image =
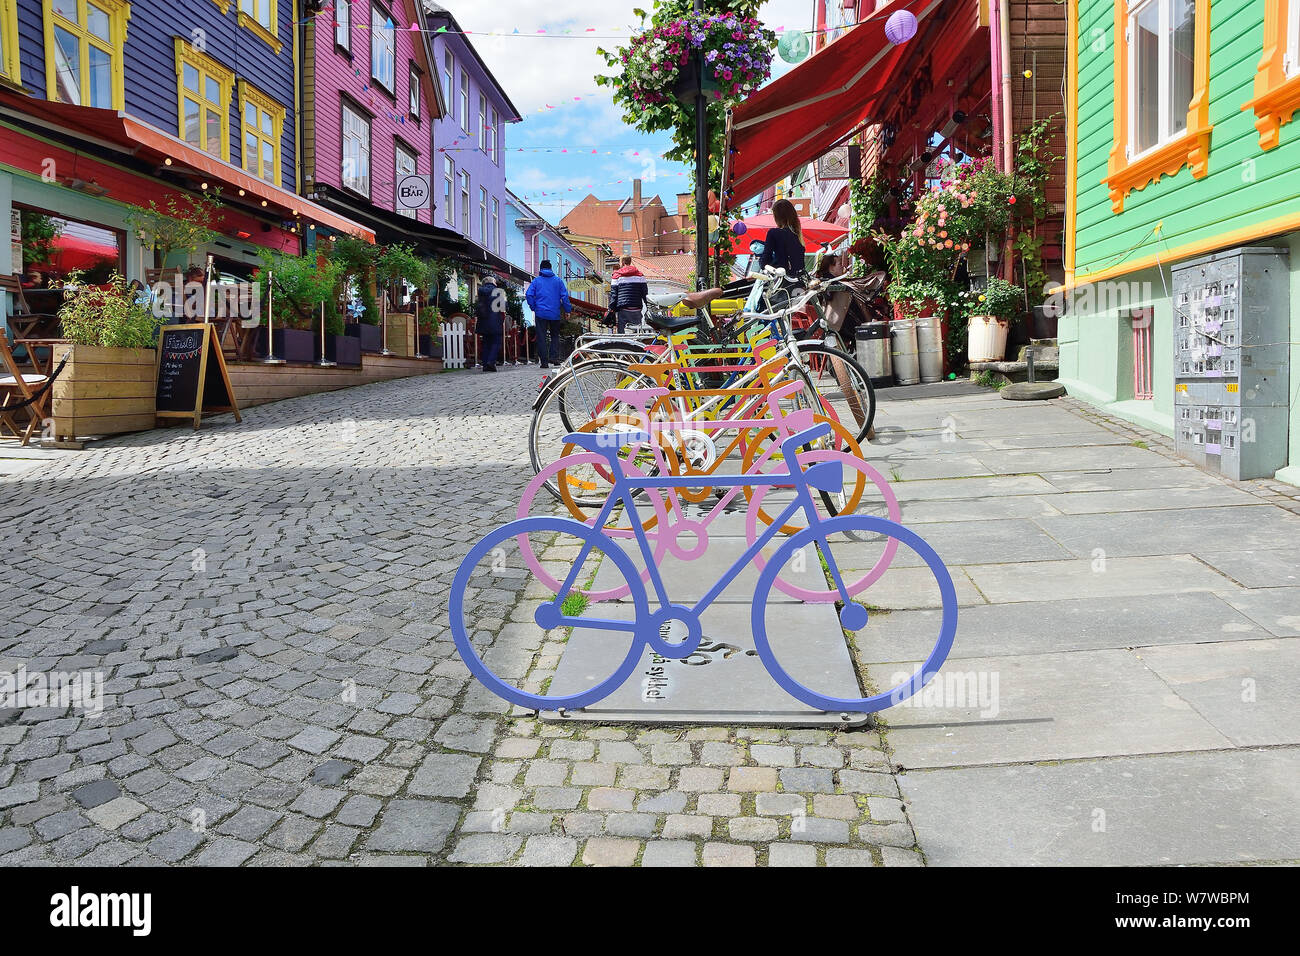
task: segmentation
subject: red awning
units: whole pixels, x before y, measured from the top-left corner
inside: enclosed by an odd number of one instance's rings
[[[817,158],[842,141],[874,113],[890,89],[895,75],[924,31],[929,17],[954,0],[894,0],[781,78],[764,87],[734,109],[728,123],[730,145],[724,187],[731,208],[766,189],[797,168]],[[885,37],[885,23],[892,12],[910,9],[919,20],[918,37],[895,46]]]
[[[372,243],[376,240],[373,231],[291,192],[257,178],[237,167],[200,150],[175,137],[117,111],[42,100],[0,88],[0,109],[18,112],[43,124],[59,128],[97,144],[163,164],[170,160],[170,166],[180,172],[188,171],[230,191],[244,190],[247,198],[257,201],[264,200],[267,211],[286,216],[297,213],[305,220],[363,238]]]

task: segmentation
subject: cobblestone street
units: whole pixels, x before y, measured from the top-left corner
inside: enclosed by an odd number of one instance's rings
[[[447,633],[445,591],[468,545],[509,513],[529,477],[524,436],[537,372],[511,369],[488,380],[477,373],[415,379],[253,408],[240,426],[223,416],[200,431],[159,430],[49,459],[5,479],[1,513],[10,560],[0,572],[11,610],[0,631],[0,672],[99,671],[105,675],[103,716],[46,708],[0,710],[0,863],[124,864],[499,863],[777,864],[921,862],[877,733],[703,729],[684,731],[561,728],[507,716],[507,707],[470,682]]]
[[[897,390],[882,401],[878,440],[867,453],[898,488],[906,522],[932,541],[952,569],[963,611],[951,669],[1003,676],[1004,697],[988,721],[984,701],[887,712],[885,731],[567,726],[517,716],[470,678],[448,635],[446,593],[462,555],[487,531],[509,517],[530,474],[525,439],[536,369],[417,378],[253,408],[241,426],[222,416],[199,431],[159,430],[73,452],[10,460],[0,481],[8,612],[0,628],[0,673],[102,672],[103,714],[33,705],[0,710],[0,864],[118,864],[915,865],[932,862],[1049,861],[1072,839],[1070,861],[1114,862],[1112,846],[1089,827],[1096,787],[1118,781],[1106,804],[1116,822],[1136,820],[1176,844],[1211,805],[1234,821],[1221,848],[1150,846],[1129,831],[1125,862],[1294,859],[1294,709],[1295,648],[1295,489],[1271,483],[1229,483],[1177,462],[1162,442],[1066,402],[1019,408],[984,390]],[[907,567],[872,592],[891,650],[868,661],[906,660],[934,614],[910,592]],[[1261,681],[1260,703],[1242,707],[1233,689],[1243,674]],[[1222,525],[1247,535],[1230,551],[1200,533]],[[1146,785],[1168,793],[1151,820]],[[1116,573],[1098,573],[1096,549],[1107,549]],[[1187,795],[1191,769],[1212,792]],[[1046,644],[1033,638],[1047,620],[1059,624]],[[1145,783],[1130,795],[1120,784],[1136,775]]]

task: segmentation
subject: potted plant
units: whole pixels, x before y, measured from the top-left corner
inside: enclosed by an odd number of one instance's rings
[[[348,335],[359,338],[364,353],[379,353],[382,349],[382,333],[379,327],[380,313],[375,291],[376,277],[375,273],[379,252],[373,244],[358,236],[341,236],[334,239],[328,257],[336,266],[347,317],[345,330]]]
[[[442,347],[440,332],[440,317],[437,308],[427,307],[421,311],[419,319],[419,353],[428,358],[441,357]]]
[[[1019,285],[993,276],[982,290],[973,290],[966,294],[969,305],[968,328],[968,357],[970,362],[1001,361],[1005,355],[1010,324],[1023,313],[1024,291]]]
[[[417,287],[423,282],[428,272],[427,265],[415,255],[410,245],[395,243],[382,250],[376,261],[376,277],[382,289],[393,293],[389,300],[396,304],[400,297],[396,294],[405,282]],[[390,351],[401,356],[415,355],[417,332],[414,311],[395,305],[387,311],[387,346]]]
[[[133,207],[123,218],[155,255],[155,267],[162,268],[172,265],[182,272],[198,248],[219,236],[213,227],[219,222],[222,205],[219,191],[215,189],[198,195],[184,194],[172,194],[160,205],[151,199],[147,207]],[[175,252],[183,252],[187,255],[185,263],[168,263]]]
[[[271,343],[273,354],[287,362],[309,364],[316,358],[318,350],[317,335],[313,330],[322,305],[332,300],[338,276],[338,265],[315,255],[295,256],[264,250],[259,254],[264,264],[255,277],[261,288],[262,300],[270,304],[272,333]],[[266,326],[259,333],[259,354],[266,354]]]
[[[56,440],[147,430],[155,425],[155,349],[161,320],[155,317],[122,275],[114,272],[103,286],[88,284],[81,273],[70,273],[59,317],[67,343],[54,346],[54,367],[68,359],[52,388],[51,410]]]

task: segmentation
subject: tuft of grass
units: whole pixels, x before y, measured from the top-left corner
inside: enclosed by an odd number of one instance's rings
[[[975,381],[975,385],[999,391],[1007,386],[1007,382],[999,377],[991,371],[986,369],[980,372]]]
[[[574,591],[570,593],[564,600],[561,605],[561,611],[564,616],[569,617],[580,617],[589,605],[589,600],[586,594]]]
[[[1150,446],[1145,442],[1140,440],[1136,440],[1131,443],[1131,446],[1143,449],[1149,449]]]

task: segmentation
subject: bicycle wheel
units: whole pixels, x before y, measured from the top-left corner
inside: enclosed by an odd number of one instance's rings
[[[814,386],[829,403],[842,423],[857,430],[857,441],[865,441],[873,425],[876,408],[874,392],[867,372],[850,354],[817,342],[801,342],[797,346]]]
[[[644,375],[630,372],[625,364],[610,360],[582,364],[555,377],[546,384],[535,402],[528,438],[530,459],[534,474],[561,456],[565,436],[580,429],[583,425],[604,412],[635,413],[635,409],[605,400],[604,393],[607,388],[635,388],[652,386],[653,382]]]
[[[886,518],[896,523],[901,522],[901,507],[892,488],[880,473],[860,458],[830,450],[799,451],[797,467],[804,471],[818,463],[838,463],[844,472],[843,493],[835,496],[840,506],[838,511],[818,511],[817,524],[824,524],[834,517],[856,514]],[[830,544],[842,544],[851,550],[853,561],[843,567],[845,583],[849,596],[861,593],[881,578],[892,564],[898,549],[898,542],[888,538],[882,546],[870,536],[846,534],[830,540]],[[778,577],[774,585],[785,594],[803,601],[824,602],[837,600],[838,588],[827,583],[821,562],[805,555],[795,573]],[[746,539],[749,544],[756,542],[774,519],[764,511],[764,502],[779,494],[783,500],[772,501],[769,507],[784,510],[793,500],[793,493],[769,486],[758,486],[746,515]],[[797,534],[807,526],[807,513],[799,512],[797,525],[787,524],[780,531],[787,535]],[[762,569],[769,561],[760,552],[754,559],[755,566]],[[813,498],[815,508],[819,497],[824,508],[827,496],[825,492]]]
[[[466,556],[455,576],[449,596],[449,619],[456,648],[472,674],[492,692],[515,705],[534,710],[576,709],[601,700],[628,680],[642,657],[649,614],[645,590],[631,559],[620,547],[597,530],[564,518],[525,518],[508,523],[485,536]],[[589,666],[581,686],[550,692],[559,653],[575,640],[583,642],[584,662]],[[556,575],[576,582],[557,593],[531,570],[524,556],[545,540],[548,546],[541,557],[555,554]],[[619,580],[631,600],[623,603],[593,603],[575,584],[589,584],[600,573]]]
[[[785,542],[761,574],[755,590],[751,614],[751,626],[756,650],[774,680],[790,695],[816,709],[829,712],[873,713],[904,701],[922,689],[937,674],[951,650],[958,624],[957,598],[951,575],[937,554],[918,534],[892,521],[870,516],[842,516],[804,530]],[[797,635],[787,635],[788,628],[777,632],[778,642],[790,669],[783,664],[768,634],[767,617],[773,605],[768,605],[771,592],[785,565],[811,543],[826,550],[828,567],[835,569],[847,558],[843,549],[824,544],[828,538],[847,532],[883,535],[912,550],[930,570],[937,586],[942,613],[935,645],[917,670],[900,678],[888,689],[868,697],[846,697],[824,693],[806,683],[818,680],[805,661],[802,665]],[[860,637],[869,634],[871,614],[864,604],[845,602],[839,616],[842,627]]]

